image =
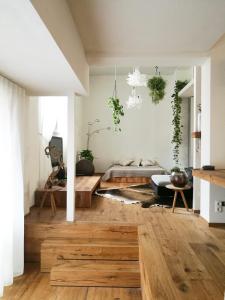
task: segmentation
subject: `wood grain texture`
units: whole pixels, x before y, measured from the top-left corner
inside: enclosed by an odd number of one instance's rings
[[[225,226],[219,226],[216,228],[212,228],[198,215],[188,212],[181,208],[177,208],[174,214],[171,213],[171,209],[156,207],[145,209],[137,205],[127,205],[114,201],[95,196],[92,199],[92,207],[89,209],[76,209],[76,218],[77,222],[102,223],[136,225],[142,224],[145,225],[149,222],[148,232],[153,232],[154,235],[149,234],[151,242],[156,241],[155,249],[159,252],[159,261],[162,260],[171,285],[170,289],[177,292],[179,297],[183,299],[205,300],[209,299],[214,300],[222,300],[224,297],[222,290],[224,287],[224,279],[220,274],[224,274],[225,254]],[[44,232],[52,230],[56,238],[59,231],[59,237],[62,237],[64,230],[58,230],[61,226],[66,224],[65,219],[66,214],[64,209],[57,208],[57,214],[52,218],[50,208],[44,208],[40,217],[37,208],[33,208],[25,220],[27,233],[25,237],[28,250],[29,255],[37,255],[37,249],[40,246],[40,239],[49,235]],[[94,288],[89,288],[85,299],[104,300],[114,300],[114,296],[122,299],[140,299],[140,289],[126,289]],[[34,295],[36,295],[36,289],[40,294],[38,299],[45,295],[45,291],[41,291],[40,287],[49,284],[47,279],[29,287],[24,280],[5,290],[17,294],[25,289],[35,289]],[[104,182],[101,187],[125,186],[128,184],[118,183],[116,184],[112,183]],[[148,260],[149,268],[154,268],[154,264],[157,264],[157,257],[152,263],[148,254]],[[57,291],[68,289],[69,292],[71,288],[64,288],[56,287]],[[159,263],[159,270],[156,270],[155,274],[160,273],[161,267]],[[49,278],[39,274],[37,280],[40,278]],[[159,286],[162,285],[162,279],[159,278]],[[207,247],[210,251],[205,251],[203,247]],[[215,275],[217,267],[220,273]],[[203,253],[201,259],[198,252]],[[22,297],[17,299],[25,299],[22,293]],[[46,299],[51,293],[42,299]],[[166,297],[164,299],[176,299]],[[153,235],[156,239],[151,239]],[[32,247],[36,248],[34,252]],[[141,265],[145,266],[145,262]],[[48,289],[46,286],[46,294]]]
[[[75,203],[77,208],[90,208],[91,206],[92,195],[95,190],[99,187],[100,183],[101,176],[78,176],[77,175],[75,184],[76,196],[76,201]],[[55,198],[56,206],[59,207],[66,207],[66,192],[67,190],[65,186],[65,188],[53,187],[50,194],[49,192],[49,188],[48,190],[44,189],[37,189],[35,192],[35,204],[36,206],[40,206],[43,198],[45,195],[46,199],[44,202],[44,206],[48,207],[52,205],[52,200],[50,196],[53,190]],[[48,191],[47,195],[46,191]]]
[[[141,292],[139,288],[109,288],[89,287],[91,288],[83,287],[61,287],[51,286],[49,283],[49,274],[39,272],[39,265],[35,263],[30,263],[25,265],[25,274],[14,279],[14,284],[5,288],[3,300],[113,300],[117,299],[126,300],[141,300]]]
[[[110,240],[133,241],[137,241],[137,225],[121,224],[116,224],[98,223],[89,223],[84,222],[70,223],[63,222],[63,223],[46,224],[40,223],[25,223],[25,262],[40,262],[41,243],[45,240],[49,238],[56,238],[79,239],[103,239]]]
[[[150,183],[150,178],[148,177],[114,177],[110,179],[106,182],[115,183]]]
[[[56,264],[63,263],[67,260],[83,260],[87,259],[102,260],[126,260],[130,261],[133,260],[137,261],[139,259],[138,254],[138,246],[137,242],[131,241],[114,240],[98,239],[75,239],[77,240],[69,239],[47,239],[42,243],[41,248],[41,272],[50,272],[51,268]]]
[[[62,286],[90,286],[99,287],[97,286],[106,287],[140,287],[140,278],[139,263],[134,261],[120,261],[86,260],[77,260],[69,261],[62,264],[54,266],[51,271],[50,277],[50,281],[51,285]]]
[[[211,183],[218,185],[225,188],[225,171],[224,169],[211,171],[198,169],[196,169],[192,171],[193,176],[210,182]]]

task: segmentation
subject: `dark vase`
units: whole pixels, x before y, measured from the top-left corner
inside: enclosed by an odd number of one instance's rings
[[[94,168],[93,161],[85,159],[81,159],[81,160],[77,162],[76,167],[76,175],[79,176],[90,176],[94,175],[95,170]]]
[[[186,174],[184,172],[180,171],[181,172],[172,172],[170,179],[171,183],[176,187],[181,187],[181,188],[183,187],[187,184],[188,180]]]

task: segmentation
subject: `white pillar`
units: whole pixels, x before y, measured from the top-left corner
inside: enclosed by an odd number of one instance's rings
[[[193,116],[193,131],[199,131],[197,130],[198,116],[198,105],[201,104],[201,67],[199,66],[195,66],[194,69],[193,75],[194,87],[193,108],[194,109]],[[193,138],[193,168],[200,168],[201,166],[201,140],[197,138]],[[200,179],[194,177],[193,202],[193,209],[196,211],[200,210]]]
[[[70,222],[73,222],[75,218],[75,169],[76,157],[75,136],[75,96],[76,95],[72,94],[68,96],[68,109],[67,114],[68,118],[67,137],[67,191],[67,197],[66,216],[66,220]]]

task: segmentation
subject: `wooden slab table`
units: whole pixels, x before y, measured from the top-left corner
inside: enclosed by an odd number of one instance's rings
[[[92,195],[99,186],[101,180],[101,176],[78,176],[77,175],[75,184],[76,198],[76,208],[90,208],[91,206],[92,199]],[[66,187],[64,188],[60,188],[59,190],[59,187],[55,188],[53,186],[53,189],[55,197],[56,206],[59,207],[66,207],[66,191],[67,191]],[[45,189],[37,189],[35,192],[35,204],[36,206],[40,206],[41,200],[43,196],[46,191]],[[47,198],[44,204],[44,206],[50,206],[51,202],[50,198]]]

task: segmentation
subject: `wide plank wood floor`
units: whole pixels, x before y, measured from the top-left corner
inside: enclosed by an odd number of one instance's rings
[[[225,288],[225,227],[217,228],[209,227],[207,223],[201,218],[191,212],[187,212],[183,209],[176,209],[174,214],[168,209],[159,207],[149,208],[142,208],[138,205],[125,205],[118,202],[94,196],[91,209],[76,209],[76,220],[83,222],[100,222],[147,224],[151,235],[151,229],[159,248],[160,254],[168,271],[169,276],[171,276],[170,284],[173,285],[172,289],[179,289],[179,295],[183,295],[178,299],[202,299],[223,300]],[[126,300],[133,299],[137,300],[141,299],[141,294],[140,289],[100,288],[83,288],[51,287],[49,284],[49,274],[43,274],[39,273],[39,264],[27,264],[25,272],[23,276],[16,279],[14,285],[5,289],[5,295],[2,299],[8,300],[11,299],[48,299],[107,300]],[[65,209],[57,209],[56,215],[52,218],[50,208],[43,209],[41,215],[38,215],[38,208],[32,208],[30,213],[25,220],[26,224],[33,223],[54,223],[65,222]],[[118,183],[109,183],[108,186],[118,186]],[[169,297],[156,299],[167,299],[176,300]],[[158,273],[162,270],[159,268]]]

